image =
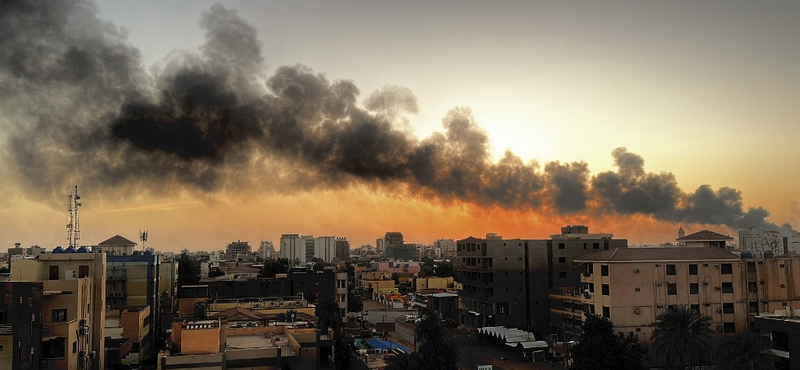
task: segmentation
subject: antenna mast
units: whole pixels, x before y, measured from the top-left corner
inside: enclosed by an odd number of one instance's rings
[[[140,240],[142,243],[142,249],[145,250],[146,250],[146,243],[148,239],[148,232],[147,230],[141,231],[140,229]]]
[[[68,195],[69,202],[68,203],[68,222],[66,226],[68,237],[68,247],[78,248],[79,246],[80,235],[79,216],[78,208],[83,205],[78,201],[81,199],[78,193],[77,184],[74,188],[74,192]]]

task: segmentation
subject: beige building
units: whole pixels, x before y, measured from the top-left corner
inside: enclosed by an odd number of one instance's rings
[[[81,248],[77,251],[70,247],[65,251],[57,247],[52,253],[41,254],[37,259],[17,260],[12,265],[12,280],[28,282],[39,281],[44,282],[44,290],[42,304],[42,318],[43,326],[42,347],[43,360],[49,361],[50,369],[103,369],[105,353],[104,331],[105,315],[105,290],[106,270],[104,253],[87,253],[85,248]]]
[[[610,319],[619,331],[634,332],[642,343],[649,343],[652,335],[652,323],[672,305],[688,305],[711,319],[711,327],[718,335],[744,332],[748,330],[755,315],[779,309],[783,306],[795,304],[800,296],[800,285],[792,271],[800,271],[800,259],[741,259],[736,255],[719,248],[671,248],[614,249],[587,255],[574,260],[584,264],[586,269],[581,279],[585,286],[578,299],[587,306],[587,311]]]

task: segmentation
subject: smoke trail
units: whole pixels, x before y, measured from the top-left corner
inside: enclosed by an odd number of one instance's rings
[[[754,227],[778,228],[766,221],[769,213],[760,207],[744,211],[740,192],[726,187],[715,190],[705,185],[688,194],[680,189],[672,173],[646,173],[643,158],[620,147],[612,152],[617,169],[591,177],[586,163],[527,163],[509,151],[498,161],[492,161],[487,133],[476,122],[468,107],[452,109],[443,120],[443,131],[421,139],[410,134],[407,117],[418,110],[416,98],[408,89],[392,85],[370,94],[361,106],[358,87],[348,81],[332,81],[305,66],[282,66],[269,76],[264,69],[265,57],[254,27],[232,10],[216,4],[201,15],[199,24],[205,30],[206,43],[197,52],[172,54],[152,75],[144,72],[139,51],[127,42],[125,34],[113,25],[98,19],[96,6],[83,0],[33,0],[0,3],[0,102],[4,115],[2,123],[9,149],[4,162],[18,176],[31,196],[58,200],[69,183],[80,183],[101,193],[131,195],[146,192],[166,195],[186,190],[199,193],[279,186],[289,189],[337,188],[356,183],[375,183],[390,187],[400,184],[411,192],[436,201],[466,201],[481,205],[540,212],[642,214],[662,220],[725,225],[733,228]]]

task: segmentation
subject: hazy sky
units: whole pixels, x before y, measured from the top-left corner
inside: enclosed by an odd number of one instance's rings
[[[0,43],[0,85],[11,87],[0,95],[0,136],[5,199],[0,200],[0,243],[51,246],[65,243],[66,194],[75,182],[83,191],[82,225],[84,242],[94,244],[118,233],[134,240],[139,229],[150,229],[150,245],[164,250],[221,248],[231,240],[277,240],[282,232],[345,236],[356,246],[372,242],[386,231],[403,231],[407,241],[428,243],[439,237],[456,238],[495,232],[508,237],[543,238],[567,223],[587,223],[592,231],[611,232],[634,243],[671,241],[680,224],[690,233],[704,227],[731,234],[738,227],[763,225],[764,208],[768,223],[800,225],[800,151],[797,146],[800,111],[800,3],[787,1],[229,1],[217,8],[212,1],[99,1],[93,9],[81,1],[45,2],[45,12],[6,8],[1,33],[13,36]],[[197,128],[187,133],[170,128],[174,124]]]

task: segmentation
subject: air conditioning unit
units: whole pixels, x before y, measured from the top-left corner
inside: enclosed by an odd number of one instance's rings
[[[82,326],[84,327],[80,327],[80,334],[83,335],[89,335],[90,329],[88,326]]]
[[[87,326],[87,320],[85,318],[81,318],[79,321],[79,326]]]
[[[718,331],[723,331],[724,329],[725,328],[721,325],[718,325],[717,328]]]
[[[708,282],[704,281],[703,284],[704,286],[708,286],[709,285]]]
[[[717,308],[717,310],[715,310],[719,313],[722,313],[723,311],[723,309],[721,308]]]
[[[634,309],[634,313],[636,314],[640,314],[641,312],[641,310],[637,308],[638,309]]]
[[[634,273],[638,273],[641,271],[638,269],[634,269],[633,271]]]

